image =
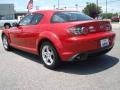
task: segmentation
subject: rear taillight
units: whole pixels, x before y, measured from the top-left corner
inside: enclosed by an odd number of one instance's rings
[[[105,30],[107,31],[111,31],[112,29],[112,27],[110,23],[107,23],[105,26]]]
[[[89,31],[88,28],[84,27],[72,27],[67,30],[70,34],[75,35],[84,35],[88,34]]]
[[[106,24],[102,24],[100,27],[101,30],[104,31],[111,31],[112,29],[112,27],[110,23],[104,23]]]
[[[87,35],[89,33],[96,32],[95,28],[93,27],[95,26],[90,26],[88,27],[72,27],[68,29],[68,32],[73,35]]]

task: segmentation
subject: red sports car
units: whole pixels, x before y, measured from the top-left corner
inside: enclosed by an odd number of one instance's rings
[[[87,59],[89,57],[104,54],[111,50],[114,44],[115,34],[112,30],[112,28],[110,22],[106,21],[99,20],[95,20],[88,16],[77,11],[69,11],[49,10],[45,10],[43,11],[37,11],[30,14],[29,14],[23,18],[20,22],[10,29],[7,29],[3,30],[2,35],[3,47],[4,45],[5,50],[9,50],[14,47],[15,48],[31,53],[35,54],[40,56],[40,60],[42,60],[44,65],[48,68],[50,69],[54,69],[59,65],[61,61],[66,61],[83,60]]]

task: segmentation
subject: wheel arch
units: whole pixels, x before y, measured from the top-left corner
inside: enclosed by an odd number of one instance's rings
[[[40,51],[39,50],[43,42],[47,42],[45,41],[49,42],[55,47],[52,41],[51,41],[47,38],[43,38],[38,42],[37,49],[38,53],[40,53]]]
[[[1,37],[2,39],[4,34],[8,39],[8,42],[11,43],[10,37],[8,32],[4,31],[2,31]]]
[[[41,46],[43,42],[47,41],[51,43],[54,47],[61,58],[61,53],[63,49],[62,50],[63,47],[61,42],[58,36],[51,32],[48,32],[44,33],[46,32],[42,33],[39,35],[39,38],[37,42],[37,50],[38,54],[40,54],[40,50],[39,52],[40,46]]]
[[[4,24],[4,28],[5,26],[6,25],[10,25],[11,28],[11,24],[7,22],[5,23]]]
[[[6,34],[2,32],[1,37],[2,39],[4,34],[5,35]]]

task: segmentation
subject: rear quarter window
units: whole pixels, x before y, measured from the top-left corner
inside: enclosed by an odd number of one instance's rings
[[[42,14],[35,14],[32,19],[30,24],[34,25],[39,23],[41,20],[43,16]]]

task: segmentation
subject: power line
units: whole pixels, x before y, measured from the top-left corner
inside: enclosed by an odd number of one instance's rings
[[[107,5],[109,3],[114,3],[119,2],[120,0],[110,0],[112,1],[108,1],[107,0]],[[105,4],[106,2],[106,1],[104,2],[98,3],[101,4]],[[115,2],[115,1],[116,1],[117,2]]]
[[[112,0],[110,1],[106,0],[105,2],[99,3],[103,5],[104,3],[106,7],[106,14],[108,11],[108,4],[112,3],[116,2],[115,3],[119,1],[120,1],[120,0]]]

